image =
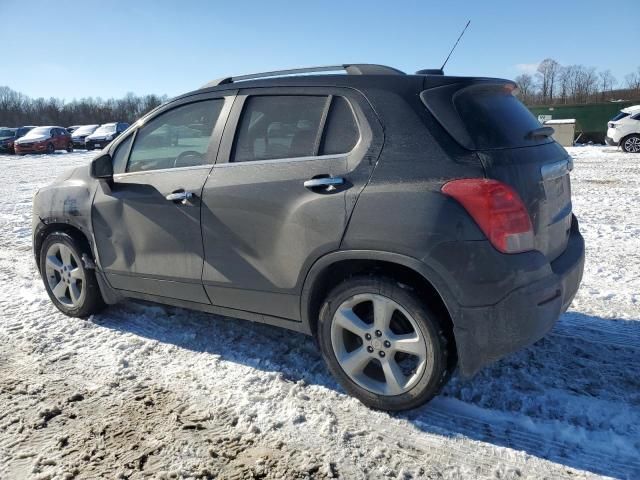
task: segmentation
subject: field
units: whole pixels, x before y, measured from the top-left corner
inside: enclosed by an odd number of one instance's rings
[[[613,148],[594,146],[569,148],[575,162],[573,181],[574,208],[588,246],[584,281],[570,309],[546,338],[486,369],[467,383],[455,378],[433,402],[412,412],[393,414],[371,411],[346,395],[328,373],[311,338],[263,325],[166,307],[125,302],[87,320],[66,318],[51,305],[39,278],[31,252],[31,200],[34,192],[68,168],[87,163],[92,154],[79,153],[18,157],[0,155],[0,293],[0,479],[47,478],[359,478],[589,478],[603,476],[640,479],[640,156],[625,155]]]

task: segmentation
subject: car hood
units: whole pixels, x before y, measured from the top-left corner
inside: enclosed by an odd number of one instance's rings
[[[112,134],[114,133],[104,134],[100,133],[102,134],[92,134],[87,136],[86,139],[98,140],[102,140],[106,139],[106,137],[114,135]]]
[[[14,142],[18,144],[29,143],[38,142],[46,140],[50,138],[52,138],[48,136],[39,136],[35,137],[22,137]]]
[[[7,136],[9,137],[0,137],[0,141],[10,140],[16,138],[12,136]]]

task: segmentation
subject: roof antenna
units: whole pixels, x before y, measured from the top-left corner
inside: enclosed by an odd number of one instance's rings
[[[469,25],[470,25],[470,21],[469,19],[466,25],[455,43],[453,47],[446,58],[440,70],[444,71],[444,68],[447,63],[453,52],[457,46],[460,40],[466,31]]]

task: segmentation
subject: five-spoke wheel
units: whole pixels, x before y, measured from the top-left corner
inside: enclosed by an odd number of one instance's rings
[[[102,309],[105,305],[99,288],[94,270],[85,266],[82,259],[84,254],[90,258],[91,253],[87,245],[76,236],[72,236],[65,232],[53,232],[46,236],[40,249],[39,261],[40,271],[48,294],[56,307],[64,313],[71,316],[85,317]]]
[[[448,377],[447,338],[441,325],[441,321],[420,298],[414,290],[387,277],[362,276],[350,278],[336,287],[329,293],[321,310],[317,335],[323,356],[329,368],[347,391],[371,407],[388,410],[398,410],[416,407],[433,397]]]
[[[84,291],[85,277],[83,269],[81,265],[81,261],[68,246],[63,243],[53,243],[49,247],[46,253],[45,268],[46,279],[51,290],[56,299],[63,304],[68,306],[77,307],[81,302]]]
[[[332,324],[332,346],[339,364],[354,382],[371,392],[382,395],[399,395],[410,389],[417,381],[424,371],[429,360],[426,342],[414,319],[403,307],[393,300],[378,294],[358,294],[343,302],[335,312]]]

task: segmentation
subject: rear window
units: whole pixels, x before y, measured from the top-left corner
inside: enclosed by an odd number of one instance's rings
[[[620,120],[624,118],[629,116],[631,114],[623,112],[620,112],[609,121],[615,121]]]
[[[514,86],[510,83],[480,83],[452,91],[433,93],[429,90],[422,92],[421,97],[424,103],[445,128],[460,144],[469,149],[478,150],[513,148],[537,145],[554,141],[551,137],[529,136],[531,132],[542,127],[531,113],[514,95]],[[450,94],[452,96],[446,99],[441,96]]]

